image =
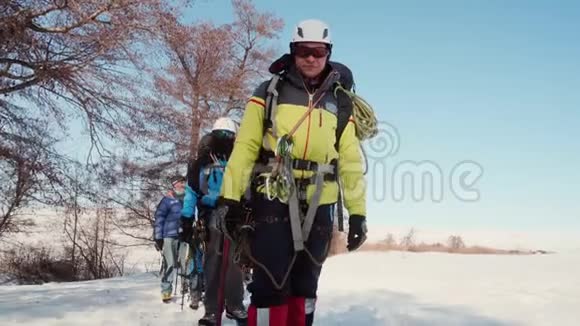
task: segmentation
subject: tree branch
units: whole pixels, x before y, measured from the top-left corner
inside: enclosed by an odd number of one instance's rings
[[[87,24],[91,21],[101,22],[96,19],[97,17],[111,8],[112,4],[108,4],[108,5],[101,8],[90,15],[81,20],[74,24],[68,26],[60,27],[45,27],[41,26],[34,22],[34,17],[30,17],[30,19],[27,24],[27,27],[37,32],[44,33],[60,33],[62,34],[67,33],[74,29],[78,28]]]
[[[34,78],[28,81],[24,82],[23,82],[15,86],[0,89],[0,94],[6,94],[20,90],[36,84],[41,80],[37,78]]]

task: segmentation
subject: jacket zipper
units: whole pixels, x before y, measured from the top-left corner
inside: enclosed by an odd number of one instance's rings
[[[308,115],[308,123],[306,139],[305,144],[303,151],[303,155],[302,159],[304,160],[306,159],[307,151],[309,143],[310,136],[311,118],[311,111]],[[312,94],[305,88],[307,92],[309,97],[308,104],[308,110],[312,109],[313,104],[313,100],[314,94]],[[305,171],[301,171],[301,178],[304,178]]]
[[[302,80],[305,91],[308,93],[309,98],[308,103],[308,110],[310,111],[315,104],[313,101],[315,95],[320,95],[316,102],[317,104],[321,99],[324,93],[323,89],[325,89],[327,84],[332,80],[334,82],[335,77],[337,76],[337,72],[332,72],[324,81],[321,85],[314,93],[310,93],[303,78]],[[303,154],[303,159],[306,159],[306,155],[310,136],[311,112],[308,115],[308,123],[307,136]],[[319,114],[320,114],[319,126],[322,127],[322,113],[320,110]],[[302,177],[304,177],[304,171],[302,171]]]
[[[303,159],[305,159],[306,158],[307,150],[309,142],[310,134],[311,116],[311,112],[308,116],[308,120],[307,137],[305,144],[303,155]],[[312,108],[313,104],[313,100],[314,94],[312,94],[307,91],[309,96],[308,106],[308,110],[310,110]]]

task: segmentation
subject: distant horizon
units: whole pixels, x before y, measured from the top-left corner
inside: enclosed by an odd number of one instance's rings
[[[390,233],[398,240],[407,234],[411,229],[415,230],[417,243],[424,242],[434,243],[438,242],[445,243],[451,235],[461,236],[467,246],[476,245],[487,246],[501,249],[554,250],[559,253],[574,252],[580,253],[580,238],[575,230],[552,228],[532,230],[521,228],[480,227],[426,226],[407,224],[393,224],[389,225],[375,224],[370,221],[368,226],[369,230],[367,237],[369,242],[381,241]],[[56,216],[53,208],[38,208],[30,215],[38,224],[38,232],[44,233],[46,229],[46,223]],[[348,226],[347,221],[345,221],[345,230]]]
[[[369,225],[368,241],[373,242],[384,240],[389,233],[390,233],[398,240],[408,234],[411,229],[414,229],[417,243],[423,242],[430,243],[446,243],[449,237],[453,235],[461,237],[467,246],[483,246],[511,250],[542,250],[555,251],[558,253],[580,252],[580,240],[577,236],[577,232],[569,230],[539,230],[488,228],[460,228],[428,227],[397,225],[388,226],[378,225]]]

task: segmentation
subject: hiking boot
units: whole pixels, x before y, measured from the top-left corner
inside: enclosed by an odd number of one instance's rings
[[[199,308],[199,304],[202,299],[202,293],[199,291],[195,290],[191,292],[190,300],[191,302],[189,306],[191,309],[196,310]]]
[[[217,319],[217,318],[216,314],[212,313],[205,313],[205,315],[198,321],[198,325],[201,326],[212,326],[216,325]]]
[[[171,302],[172,298],[172,296],[171,292],[164,292],[166,293],[162,293],[162,301],[163,303],[167,303]]]
[[[230,309],[226,308],[226,318],[234,320],[238,322],[238,324],[246,322],[248,317],[247,312],[243,307],[242,308],[232,309]]]
[[[243,271],[243,282],[247,283],[251,283],[252,279],[252,271],[250,270],[247,270]]]

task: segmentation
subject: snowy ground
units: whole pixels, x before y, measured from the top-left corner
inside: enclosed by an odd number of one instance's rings
[[[360,252],[330,258],[325,265],[319,291],[320,296],[315,325],[552,325],[577,325],[580,318],[580,254],[563,254],[528,256],[502,256],[458,255],[427,253],[418,254],[397,252],[385,253]],[[104,325],[193,325],[203,311],[180,310],[179,301],[171,304],[162,304],[159,297],[158,280],[153,274],[144,273],[128,277],[107,280],[61,284],[47,284],[39,286],[0,286],[0,325],[81,325],[85,326]]]

